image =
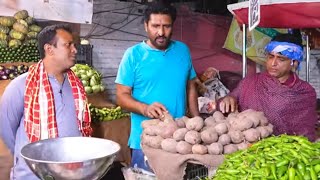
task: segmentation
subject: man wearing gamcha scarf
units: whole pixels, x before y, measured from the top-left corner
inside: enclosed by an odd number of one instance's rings
[[[245,77],[239,84],[237,88],[224,98],[219,100],[219,109],[224,113],[233,112],[239,109],[239,111],[243,111],[247,109],[252,109],[263,112],[269,121],[274,126],[273,130],[275,135],[284,134],[306,136],[309,140],[313,141],[317,138],[315,129],[317,120],[316,107],[316,93],[313,87],[308,83],[300,79],[295,72],[303,58],[303,51],[301,43],[301,40],[290,34],[280,34],[273,39],[265,48],[267,55],[266,64],[266,70],[267,71],[250,76]]]
[[[75,63],[75,56],[77,52],[74,42],[71,29],[66,25],[52,25],[44,28],[38,35],[38,43],[41,60],[30,67],[28,72],[14,79],[7,87],[1,99],[0,106],[0,136],[14,156],[14,165],[11,171],[10,179],[18,179],[31,180],[38,179],[31,171],[20,154],[21,149],[26,144],[44,139],[60,137],[75,136],[90,136],[92,131],[90,124],[91,121],[85,91],[81,82],[70,69]]]

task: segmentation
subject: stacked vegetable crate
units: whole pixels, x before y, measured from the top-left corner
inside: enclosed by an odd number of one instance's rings
[[[30,16],[26,10],[16,12],[13,17],[5,16],[0,16],[0,63],[11,62],[31,62],[38,61],[40,57],[39,52],[37,48],[37,35],[42,30],[40,26],[36,25],[34,19]]]

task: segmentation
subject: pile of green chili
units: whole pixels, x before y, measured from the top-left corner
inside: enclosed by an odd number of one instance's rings
[[[309,142],[307,138],[300,136],[280,135],[282,136],[273,136],[262,140],[252,145],[250,148],[233,153],[225,156],[225,161],[219,166],[215,175],[211,180],[242,180],[240,179],[253,180],[257,179],[261,180],[265,179],[294,180],[316,180],[320,179],[320,142],[316,143]]]

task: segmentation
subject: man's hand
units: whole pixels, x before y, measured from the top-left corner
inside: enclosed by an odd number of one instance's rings
[[[234,97],[230,96],[225,96],[219,104],[219,108],[222,113],[227,113],[234,112],[238,110],[237,100]]]
[[[143,114],[145,116],[149,118],[155,118],[160,119],[162,119],[160,118],[164,116],[164,113],[168,112],[164,105],[163,105],[159,103],[156,102],[152,104],[145,107]]]

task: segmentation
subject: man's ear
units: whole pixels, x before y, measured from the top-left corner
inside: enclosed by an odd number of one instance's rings
[[[146,32],[148,32],[148,27],[147,29],[148,25],[147,22],[144,22],[144,27]]]
[[[48,44],[45,44],[44,46],[44,50],[45,54],[52,55],[53,53],[52,45]]]
[[[295,72],[296,72],[297,68],[298,68],[299,62],[297,60],[293,60],[292,71]]]

